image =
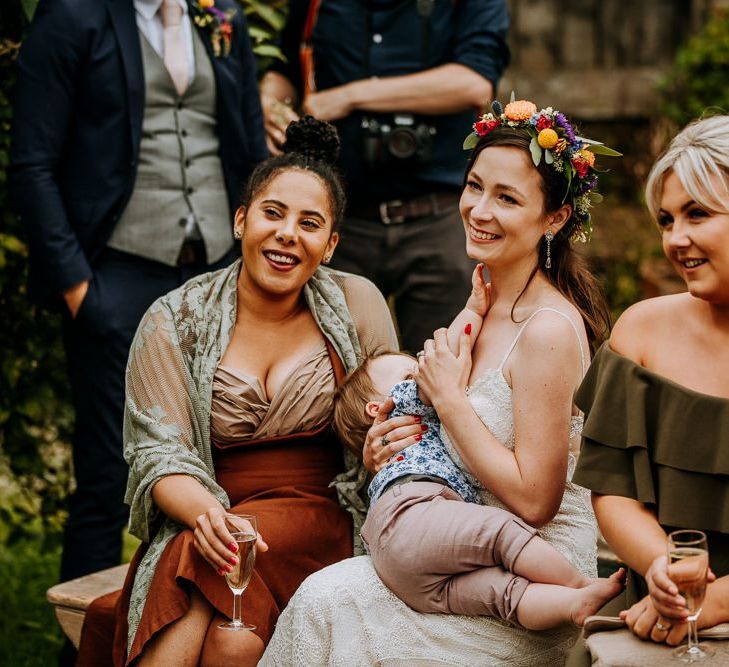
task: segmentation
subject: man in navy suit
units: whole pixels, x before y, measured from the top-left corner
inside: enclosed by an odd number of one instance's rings
[[[11,190],[30,239],[30,292],[36,303],[60,310],[76,415],[73,451],[77,488],[70,502],[61,569],[62,581],[118,564],[127,509],[123,502],[128,467],[122,458],[122,422],[124,399],[124,373],[131,341],[143,313],[155,299],[198,273],[222,267],[233,259],[232,217],[241,183],[266,154],[254,60],[243,12],[235,0],[215,0],[215,5],[179,0],[41,0],[20,55],[13,130]]]

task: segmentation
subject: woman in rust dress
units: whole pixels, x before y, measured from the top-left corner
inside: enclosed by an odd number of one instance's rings
[[[144,542],[133,560],[121,596],[99,601],[88,614],[80,648],[79,665],[108,663],[112,604],[115,612],[114,664],[256,664],[281,612],[302,580],[314,571],[353,554],[353,532],[364,506],[358,494],[366,479],[363,469],[337,442],[328,426],[336,382],[365,355],[397,345],[386,303],[374,286],[363,278],[324,269],[338,241],[336,228],[345,207],[342,186],[332,166],[339,143],[331,126],[307,117],[288,128],[286,152],[261,164],[252,176],[235,221],[236,238],[242,238],[242,260],[225,270],[197,278],[154,303],[141,323],[130,354],[125,421],[125,455],[131,467],[126,501],[131,505],[130,530]],[[258,628],[254,631],[227,632],[216,627],[232,613],[232,595],[223,576],[237,557],[223,518],[228,508],[257,516],[260,535],[255,572],[243,599],[243,618]]]

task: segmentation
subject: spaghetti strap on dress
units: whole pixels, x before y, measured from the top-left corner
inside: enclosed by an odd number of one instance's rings
[[[586,372],[586,366],[584,348],[579,331],[572,319],[562,311],[554,308],[545,306],[537,309],[523,322],[521,326],[498,367],[499,371],[503,372],[503,368],[508,358],[518,342],[523,332],[534,317],[541,312],[550,312],[555,313],[568,321],[575,333],[579,346],[581,363],[582,375]]]

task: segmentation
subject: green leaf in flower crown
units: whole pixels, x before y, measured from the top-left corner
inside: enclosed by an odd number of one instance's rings
[[[623,154],[602,144],[591,144],[587,149],[595,154],[618,157],[622,156]]]
[[[599,193],[598,192],[593,190],[588,193],[588,196],[592,204],[598,204],[602,202],[603,200],[603,196]]]
[[[570,189],[571,183],[573,176],[573,168],[571,162],[568,160],[564,160],[564,172],[567,179],[567,188],[562,203],[563,204],[566,202],[570,194]]]
[[[469,134],[464,141],[463,146],[463,150],[470,150],[474,148],[478,142],[479,136],[474,132]]]
[[[537,140],[534,136],[531,140],[529,147],[534,165],[538,167],[542,157],[542,149],[539,145]]]
[[[551,150],[547,149],[546,148],[544,152],[545,158],[545,163],[548,164],[552,164],[554,160],[553,154]]]

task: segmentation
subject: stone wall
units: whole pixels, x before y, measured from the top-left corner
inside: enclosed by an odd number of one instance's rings
[[[702,26],[713,6],[729,4],[726,0],[509,0],[511,27],[509,42],[512,52],[512,62],[500,84],[498,96],[504,101],[514,89],[519,97],[533,99],[538,106],[548,103],[583,120],[615,120],[650,117],[656,105],[655,85],[671,65],[677,49]]]

